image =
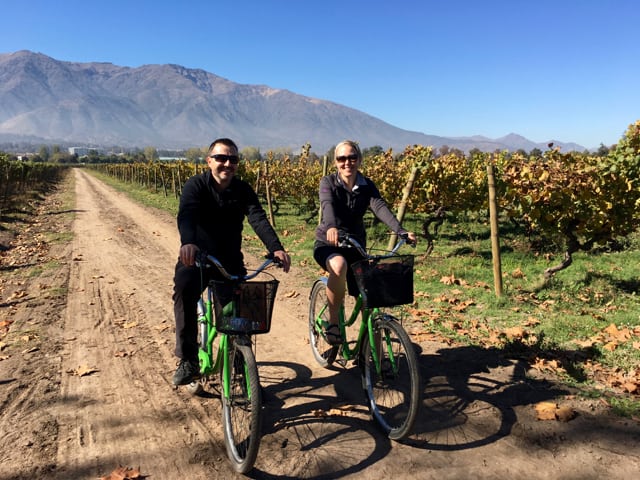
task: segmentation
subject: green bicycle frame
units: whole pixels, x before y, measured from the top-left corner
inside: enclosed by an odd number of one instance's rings
[[[229,335],[217,331],[213,317],[213,297],[211,289],[207,287],[207,298],[205,302],[205,317],[208,331],[206,346],[206,350],[199,348],[198,355],[200,366],[200,374],[207,376],[217,374],[222,366],[222,386],[223,394],[226,399],[230,398],[231,371],[229,353]],[[213,358],[213,343],[219,334],[220,338],[219,346],[215,360]],[[247,391],[251,397],[251,389],[248,375],[245,375]],[[236,311],[235,299],[232,311]]]
[[[377,374],[381,374],[382,367],[376,346],[376,340],[371,319],[376,317],[380,311],[377,307],[371,309],[363,307],[363,300],[361,295],[357,295],[356,302],[352,311],[347,320],[347,315],[344,304],[340,306],[339,315],[339,326],[343,340],[341,352],[342,356],[347,360],[352,360],[360,352],[366,337],[370,343],[373,359]],[[358,333],[355,345],[352,349],[346,339],[346,328],[352,326],[356,321],[360,313],[362,316],[362,321]],[[391,343],[388,333],[383,340],[384,347],[387,349],[392,366],[393,371],[397,373],[397,365],[393,356]],[[323,314],[328,306],[325,306],[320,312],[316,321],[320,328],[325,328],[329,325],[327,322],[321,319]]]

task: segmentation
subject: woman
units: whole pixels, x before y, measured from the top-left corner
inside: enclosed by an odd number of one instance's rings
[[[356,239],[361,245],[366,246],[366,234],[363,218],[369,207],[375,216],[397,234],[407,233],[410,242],[415,243],[416,237],[413,232],[406,232],[387,206],[375,184],[358,171],[362,161],[362,155],[357,142],[346,140],[337,145],[334,152],[336,172],[321,178],[319,193],[322,220],[316,231],[314,250],[314,259],[328,272],[327,293],[329,308],[329,325],[326,332],[327,341],[333,345],[342,344],[342,339],[338,325],[339,309],[344,299],[346,285],[350,294],[355,296],[358,292],[355,280],[349,266],[362,258],[355,248],[338,248],[339,231],[343,231]]]

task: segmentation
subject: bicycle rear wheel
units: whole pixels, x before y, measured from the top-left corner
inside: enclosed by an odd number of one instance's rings
[[[379,359],[380,372],[378,372],[372,353],[372,344],[365,340],[363,347],[362,377],[364,389],[370,411],[377,423],[390,439],[401,440],[410,434],[417,417],[422,390],[415,350],[405,330],[395,318],[389,315],[381,315],[372,320],[373,324],[377,355]]]
[[[339,346],[335,346],[328,343],[323,333],[324,328],[323,324],[329,323],[329,316],[326,291],[326,285],[321,281],[316,281],[313,287],[310,295],[309,318],[309,337],[311,349],[316,360],[322,367],[327,367],[335,361],[338,352]]]
[[[239,339],[228,339],[229,354],[228,358],[230,371],[229,399],[222,392],[224,438],[228,456],[235,471],[244,474],[252,469],[257,457],[261,437],[262,403],[260,385],[256,360],[250,345],[239,344]]]

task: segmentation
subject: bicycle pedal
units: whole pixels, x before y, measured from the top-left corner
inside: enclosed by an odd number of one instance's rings
[[[346,368],[348,361],[347,359],[341,358],[339,359],[337,359],[336,362],[338,364],[344,368]]]

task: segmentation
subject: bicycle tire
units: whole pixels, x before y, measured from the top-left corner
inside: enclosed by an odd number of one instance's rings
[[[381,349],[381,372],[378,376],[372,355],[372,347],[369,341],[364,341],[362,360],[362,381],[370,412],[380,428],[391,440],[402,440],[411,434],[419,409],[422,390],[416,353],[407,333],[395,317],[388,315],[380,315],[373,319],[374,336],[384,342],[386,347]]]
[[[253,468],[258,452],[260,443],[262,415],[262,404],[261,391],[256,360],[250,345],[240,344],[238,339],[233,340],[230,338],[228,343],[230,368],[230,398],[226,398],[223,390],[222,399],[224,439],[228,457],[235,471],[242,474],[249,472]]]
[[[311,348],[315,359],[321,367],[328,367],[335,361],[340,346],[329,344],[324,336],[322,332],[322,328],[316,321],[322,311],[322,321],[329,322],[329,316],[327,303],[326,286],[323,281],[316,281],[313,286],[310,295],[308,327],[309,325],[309,339]]]

